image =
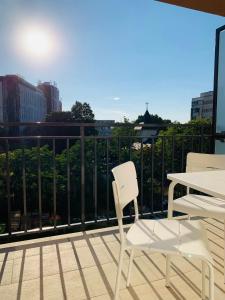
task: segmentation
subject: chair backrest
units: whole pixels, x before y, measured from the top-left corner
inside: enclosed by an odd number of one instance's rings
[[[212,154],[194,153],[191,152],[187,154],[186,172],[196,172],[200,171],[221,170],[225,170],[225,155],[216,154]]]
[[[126,205],[132,201],[134,201],[135,213],[136,219],[138,218],[137,199],[137,197],[139,193],[138,187],[136,170],[133,162],[129,161],[127,162],[122,164],[112,169],[112,172],[114,176],[115,181],[113,181],[113,190],[114,198],[116,209],[116,211],[118,219],[121,219],[123,216],[123,210]]]

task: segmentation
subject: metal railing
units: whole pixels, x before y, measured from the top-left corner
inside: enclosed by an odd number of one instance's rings
[[[185,163],[186,155],[189,151],[210,153],[212,142],[211,128],[207,126],[201,126],[173,124],[154,125],[116,124],[111,129],[110,135],[99,134],[99,128],[108,126],[109,124],[79,123],[0,123],[2,133],[0,137],[0,163],[1,167],[0,180],[0,223],[0,241],[12,240],[22,235],[32,235],[49,234],[49,231],[56,231],[83,230],[89,227],[106,226],[111,225],[116,221],[111,185],[112,178],[111,169],[115,166],[128,160],[134,161],[137,170],[140,194],[139,205],[141,216],[151,217],[163,214],[167,208],[167,194],[168,182],[166,178],[166,173],[185,171]],[[129,221],[133,214],[132,207],[127,207],[125,218]],[[182,188],[177,190],[178,196],[184,192]],[[48,132],[48,128],[54,128]],[[171,127],[171,132],[167,129]]]

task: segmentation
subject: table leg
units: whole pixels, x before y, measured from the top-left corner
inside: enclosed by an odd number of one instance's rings
[[[209,270],[209,300],[214,300],[214,271],[213,266],[209,263],[208,262]]]

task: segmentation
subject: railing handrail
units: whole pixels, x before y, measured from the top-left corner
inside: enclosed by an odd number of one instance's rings
[[[45,127],[43,126],[52,127],[83,127],[112,127],[110,128],[117,127],[136,127],[157,128],[178,127],[195,127],[199,128],[204,127],[209,127],[212,125],[210,124],[188,124],[172,123],[160,124],[154,123],[150,124],[128,123],[120,123],[118,122],[114,124],[104,123],[98,123],[92,122],[94,123],[74,122],[0,122],[0,127],[32,126],[33,127],[37,126],[38,127]]]
[[[199,137],[202,135],[198,134],[172,134],[170,135],[156,135],[158,136],[152,135],[145,136],[143,135],[139,136],[125,135],[113,136],[115,135],[105,135],[101,136],[101,135],[96,136],[92,135],[88,136],[84,136],[80,135],[76,136],[63,136],[65,135],[59,136],[47,136],[49,135],[43,136],[45,135],[39,136],[5,136],[1,137],[0,135],[0,140],[4,140],[7,139],[11,140],[16,139],[22,140],[29,139],[45,139],[43,140],[52,139],[79,139],[83,138],[88,139],[119,139],[117,138],[124,139],[141,139],[139,140],[151,138],[152,139],[162,138],[177,137]],[[211,134],[204,134],[204,137],[210,137],[213,135]]]

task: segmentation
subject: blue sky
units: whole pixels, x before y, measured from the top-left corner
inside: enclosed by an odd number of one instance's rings
[[[133,120],[145,111],[145,102],[149,102],[149,113],[156,113],[165,118],[181,121],[187,121],[190,117],[191,98],[197,96],[201,92],[211,90],[213,86],[215,31],[217,27],[224,25],[224,18],[160,3],[152,0],[28,0],[0,0],[0,40],[1,74],[21,74],[26,80],[36,84],[38,80],[47,81],[56,81],[62,98],[64,110],[68,110],[76,100],[89,102],[97,119],[111,119],[122,120],[124,115]],[[18,50],[20,28],[32,26],[33,23],[49,31],[54,37],[55,44],[52,58],[40,60],[29,59]]]

